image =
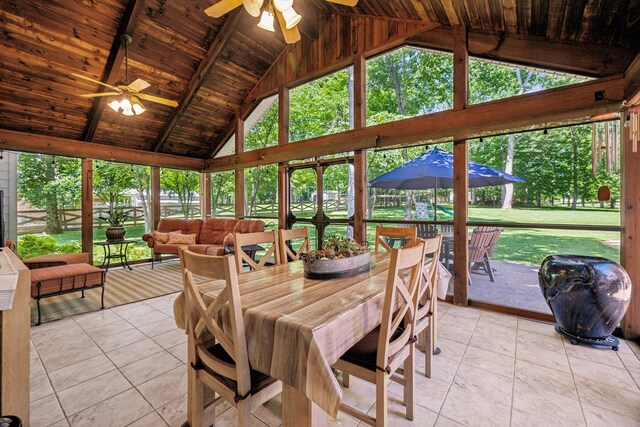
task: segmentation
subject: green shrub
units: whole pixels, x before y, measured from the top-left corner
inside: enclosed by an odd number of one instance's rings
[[[47,235],[26,235],[18,237],[18,254],[24,259],[25,259],[37,256],[58,253],[74,253],[81,252],[81,246],[80,242],[73,242],[57,245],[54,237]]]

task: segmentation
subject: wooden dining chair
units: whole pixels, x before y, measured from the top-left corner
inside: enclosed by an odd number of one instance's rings
[[[200,427],[212,424],[211,420],[204,421],[205,394],[204,385],[216,393],[217,397],[208,405],[207,412],[225,401],[236,407],[238,414],[238,426],[250,426],[252,411],[281,392],[282,386],[280,382],[260,372],[251,369],[249,362],[236,268],[234,264],[234,255],[216,256],[202,255],[183,249],[180,254],[184,285],[185,303],[187,318],[189,376],[188,387],[188,419],[191,427]],[[203,300],[194,281],[194,275],[206,277],[212,279],[224,280],[226,287],[207,305]],[[224,326],[220,319],[226,319]]]
[[[250,271],[261,270],[273,254],[275,264],[278,265],[281,263],[280,252],[278,245],[277,233],[274,229],[273,231],[258,232],[252,233],[234,233],[234,248],[237,271],[240,274],[244,273],[244,262],[249,266]],[[271,245],[260,260],[253,259],[257,250],[249,250],[245,247],[258,246],[271,243]]]
[[[407,243],[414,242],[417,240],[417,231],[416,227],[387,227],[378,225],[376,228],[376,232],[374,252],[379,254],[380,247],[384,248],[389,253],[392,249],[393,243],[395,240],[408,241]],[[388,243],[387,239],[392,240]]]
[[[406,418],[413,421],[414,401],[415,333],[417,306],[417,298],[421,283],[426,244],[420,240],[399,249],[392,249],[385,291],[381,324],[346,352],[333,366],[346,376],[353,375],[376,385],[376,417],[374,418],[354,408],[341,404],[340,409],[347,414],[371,426],[387,426],[387,394],[389,379],[396,381],[404,386],[403,400],[406,407]],[[396,373],[401,368],[403,372],[402,379]]]
[[[424,240],[425,248],[425,263],[423,267],[421,286],[418,295],[418,301],[416,319],[416,324],[415,335],[419,338],[415,348],[425,352],[425,376],[430,378],[432,370],[432,357],[435,346],[435,340],[437,316],[437,279],[439,254],[442,240],[442,236],[438,233],[435,237]]]
[[[291,261],[295,261],[300,259],[300,254],[310,251],[310,244],[308,228],[304,227],[299,229],[279,230],[280,260],[284,263]],[[293,241],[291,248],[287,243],[297,239],[303,239],[297,249],[293,249]]]

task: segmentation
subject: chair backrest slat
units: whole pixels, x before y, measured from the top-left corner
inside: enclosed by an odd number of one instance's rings
[[[274,229],[273,231],[250,233],[234,233],[234,251],[236,255],[236,261],[237,271],[240,275],[244,272],[243,268],[244,262],[248,265],[251,271],[258,270],[264,267],[273,254],[275,264],[278,265],[281,263],[280,252],[278,245],[277,233]],[[262,258],[256,262],[245,250],[244,247],[254,245],[268,244],[272,243]]]
[[[286,262],[299,260],[301,254],[310,251],[310,244],[308,228],[304,227],[299,229],[279,230],[280,258],[281,262],[286,263]],[[295,239],[304,239],[297,249],[290,246],[286,243]]]
[[[418,296],[417,322],[419,322],[424,319],[432,313],[435,302],[436,294],[436,284],[440,250],[442,237],[439,233],[435,237],[424,240],[425,244],[425,263],[423,267],[423,277],[421,282],[421,286]]]
[[[485,255],[488,256],[488,253],[491,243],[498,232],[497,229],[489,230],[479,230],[477,226],[472,233],[469,244],[469,262],[480,262],[484,260]]]
[[[390,358],[403,349],[415,335],[415,328],[417,304],[417,296],[422,278],[425,245],[421,239],[400,249],[392,249],[384,300],[382,322],[381,322],[377,356],[377,366],[384,369],[388,365]],[[398,328],[402,324],[405,330],[394,338]]]
[[[185,301],[188,314],[187,319],[187,332],[190,336],[200,361],[208,368],[237,382],[237,391],[239,395],[244,395],[249,392],[251,387],[250,372],[237,273],[234,255],[216,256],[201,255],[184,249],[179,252],[183,274]],[[200,294],[193,276],[195,271],[200,276],[216,280],[224,280],[226,287],[207,305]],[[235,363],[233,366],[209,352],[207,347],[211,345],[211,338],[222,346]],[[227,329],[222,324],[222,319],[228,320]]]
[[[379,253],[381,247],[390,252],[392,248],[385,239],[386,238],[404,239],[409,241],[409,243],[417,241],[417,231],[416,227],[386,227],[378,225],[376,228],[376,235],[374,252]]]

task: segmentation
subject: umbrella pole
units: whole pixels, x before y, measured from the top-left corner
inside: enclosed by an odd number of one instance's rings
[[[437,220],[437,194],[438,184],[437,186],[438,181],[436,178],[436,182],[434,190],[434,222],[438,221]]]

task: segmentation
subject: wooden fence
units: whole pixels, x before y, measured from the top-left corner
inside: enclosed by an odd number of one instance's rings
[[[38,210],[24,210],[17,213],[18,229],[18,235],[41,233],[46,231],[46,221],[47,215],[46,211]],[[59,211],[61,224],[63,231],[81,230],[81,209],[63,209]],[[142,207],[124,207],[124,211],[130,216],[124,225],[128,227],[135,226],[144,226],[144,212]],[[174,217],[185,217],[179,204],[161,205],[161,218]],[[107,227],[108,223],[100,217],[107,216],[109,208],[105,207],[94,208],[93,222],[94,228],[100,228]],[[200,210],[198,205],[191,205],[189,209],[189,217],[196,218],[200,217]]]

